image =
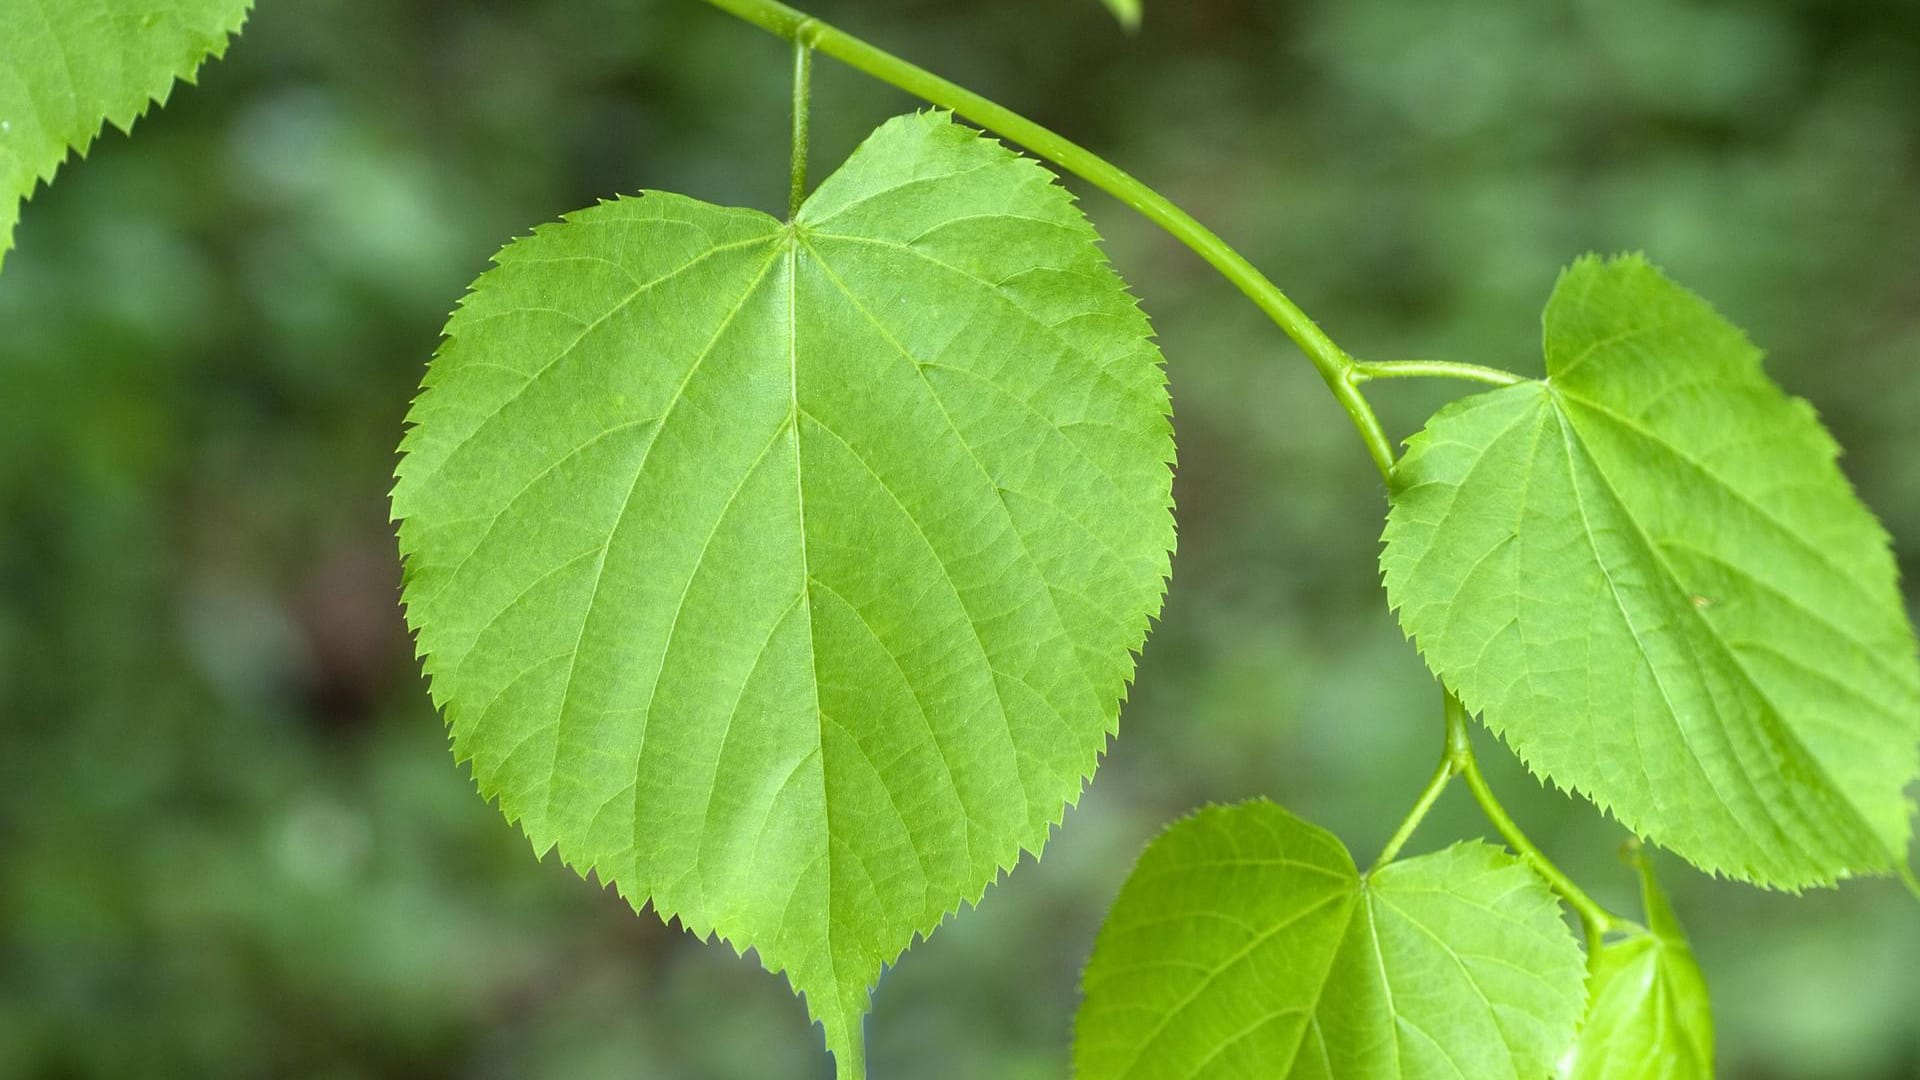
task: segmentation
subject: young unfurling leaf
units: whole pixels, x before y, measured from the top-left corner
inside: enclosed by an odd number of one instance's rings
[[[860,1056],[860,1023],[880,969],[1043,840],[1095,768],[1169,570],[1172,441],[1163,369],[1146,320],[1100,253],[1095,234],[1048,171],[936,113],[887,123],[805,202],[794,223],[660,193],[606,202],[506,247],[454,316],[412,414],[393,499],[406,566],[405,604],[458,757],[535,843],[703,936],[715,932],[791,978],[845,1068]]]
[[[1575,1050],[1562,1067],[1563,1080],[1712,1080],[1714,1037],[1707,986],[1684,934],[1645,854],[1639,860],[1647,928],[1603,946],[1591,966],[1589,1007]]]

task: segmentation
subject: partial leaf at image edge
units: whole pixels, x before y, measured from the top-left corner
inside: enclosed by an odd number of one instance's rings
[[[1410,443],[1394,477],[1382,564],[1390,601],[1431,668],[1540,775],[1584,794],[1632,829],[1707,870],[1762,884],[1795,888],[1890,871],[1905,855],[1911,807],[1902,790],[1920,769],[1920,670],[1888,539],[1837,468],[1837,446],[1806,403],[1785,394],[1761,371],[1761,353],[1708,305],[1638,257],[1580,260],[1562,276],[1544,315],[1547,379],[1471,396],[1442,409]]]
[[[1141,22],[1143,14],[1143,0],[1102,0],[1126,29],[1130,31],[1137,30]]]
[[[1107,264],[1094,232],[1049,171],[937,112],[888,122],[806,200],[794,223],[658,192],[604,203],[507,246],[461,304],[411,414],[392,502],[406,562],[405,605],[458,757],[534,843],[701,935],[717,934],[790,977],[847,1075],[860,1073],[861,1021],[880,970],[1043,841],[1096,768],[1170,568],[1172,440],[1164,372],[1146,319]]]
[[[1394,863],[1364,878],[1337,837],[1264,800],[1203,810],[1173,825],[1149,846],[1113,904],[1083,978],[1084,1000],[1076,1020],[1075,1075],[1083,1080],[1151,1080],[1171,1076],[1258,1080],[1352,1077],[1422,1080],[1471,1076],[1488,1080],[1532,1080],[1547,1075],[1572,1041],[1584,1002],[1583,956],[1555,898],[1535,871],[1502,850],[1474,841]]]
[[[0,5],[0,264],[10,248],[21,205],[40,183],[50,183],[70,151],[83,155],[107,122],[125,133],[152,103],[164,104],[176,80],[191,80],[204,60],[222,55],[231,36],[241,30],[252,0],[20,0]]]
[[[1562,1080],[1711,1080],[1713,1075],[1714,1033],[1708,989],[1686,937],[1653,873],[1650,856],[1642,852],[1637,859],[1647,926],[1619,940],[1606,943],[1592,962],[1589,1009],[1572,1055],[1562,1064]]]

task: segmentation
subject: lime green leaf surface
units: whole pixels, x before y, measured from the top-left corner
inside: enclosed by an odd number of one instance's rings
[[[1584,793],[1631,828],[1709,870],[1760,883],[1794,888],[1890,869],[1906,850],[1910,807],[1901,790],[1920,770],[1920,674],[1886,536],[1836,467],[1837,447],[1805,402],[1787,396],[1761,372],[1761,356],[1740,331],[1640,258],[1588,259],[1565,272],[1545,312],[1546,379],[1473,396],[1442,409],[1412,441],[1396,472],[1382,564],[1390,599],[1431,668],[1539,774]]]
[[[1573,1039],[1583,1004],[1583,956],[1547,887],[1531,869],[1498,849],[1475,841],[1389,865],[1364,879],[1339,839],[1268,802],[1203,809],[1172,827],[1148,848],[1114,904],[1085,975],[1075,1045],[1076,1075],[1083,1080],[1190,1078],[1273,1080],[1280,1078],[1537,1080],[1548,1075]]]
[[[1139,27],[1143,13],[1143,0],[1102,0],[1127,30],[1134,30]]]
[[[1574,1052],[1562,1069],[1565,1080],[1712,1080],[1714,1029],[1706,984],[1685,936],[1645,857],[1640,864],[1648,928],[1602,947],[1592,966],[1590,1007]]]
[[[152,102],[164,103],[176,79],[191,79],[206,57],[219,56],[244,21],[252,0],[5,0],[0,3],[0,261],[10,247],[21,204],[40,182],[50,182],[70,150],[83,155],[106,122],[126,132]]]
[[[881,968],[1044,840],[1096,767],[1169,568],[1172,440],[1164,375],[1146,320],[1100,253],[1094,232],[1048,171],[938,113],[890,121],[810,197],[794,224],[658,192],[601,204],[506,247],[457,311],[411,415],[393,500],[406,567],[405,605],[459,758],[535,843],[702,935],[717,933],[789,977],[847,1066]]]

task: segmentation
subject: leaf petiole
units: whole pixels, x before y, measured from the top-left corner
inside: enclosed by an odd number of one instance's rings
[[[1351,378],[1361,383],[1377,379],[1406,378],[1441,378],[1471,381],[1504,387],[1532,381],[1526,377],[1488,366],[1449,361],[1414,360],[1383,362],[1354,362]]]
[[[1443,793],[1457,772],[1451,754],[1445,754],[1421,794],[1366,873],[1370,876],[1394,860]]]
[[[789,219],[796,218],[807,195],[810,131],[810,107],[813,48],[804,39],[796,38],[794,42],[792,109],[792,140],[790,182]]]

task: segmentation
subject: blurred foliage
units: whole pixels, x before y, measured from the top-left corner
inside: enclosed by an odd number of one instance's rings
[[[125,139],[111,135],[28,206],[0,288],[0,1077],[826,1077],[829,1065],[782,984],[723,948],[701,946],[529,850],[452,765],[401,628],[386,493],[400,421],[447,310],[502,241],[599,197],[644,186],[775,209],[785,201],[785,46],[689,0],[264,0],[231,54]],[[1774,375],[1819,406],[1848,450],[1848,472],[1894,532],[1910,578],[1920,547],[1920,5],[1908,0],[1553,0],[1194,0],[1154,5],[1143,34],[1123,36],[1099,5],[978,0],[839,0],[818,11],[1073,134],[1186,203],[1272,273],[1348,347],[1371,358],[1446,357],[1537,370],[1537,315],[1559,266],[1583,250],[1643,249],[1769,347]],[[1367,852],[1383,841],[1439,750],[1439,697],[1385,610],[1374,564],[1383,493],[1345,421],[1283,338],[1192,256],[1103,196],[1087,204],[1164,337],[1177,399],[1182,537],[1173,590],[1106,768],[1047,852],[907,957],[883,982],[870,1028],[876,1076],[1024,1079],[1064,1076],[1076,980],[1100,917],[1144,841],[1194,804],[1267,793]],[[1920,1072],[1920,910],[1895,886],[1874,881],[1797,898],[1706,880],[1662,862],[1714,993],[1726,1077],[1905,1078]],[[1618,827],[1533,781],[1489,744],[1494,782],[1541,843],[1618,908],[1635,903]],[[826,63],[817,77],[815,153],[822,171],[907,99]],[[1377,398],[1402,434],[1456,387],[1381,386]],[[1485,830],[1456,791],[1416,837],[1416,850]]]

